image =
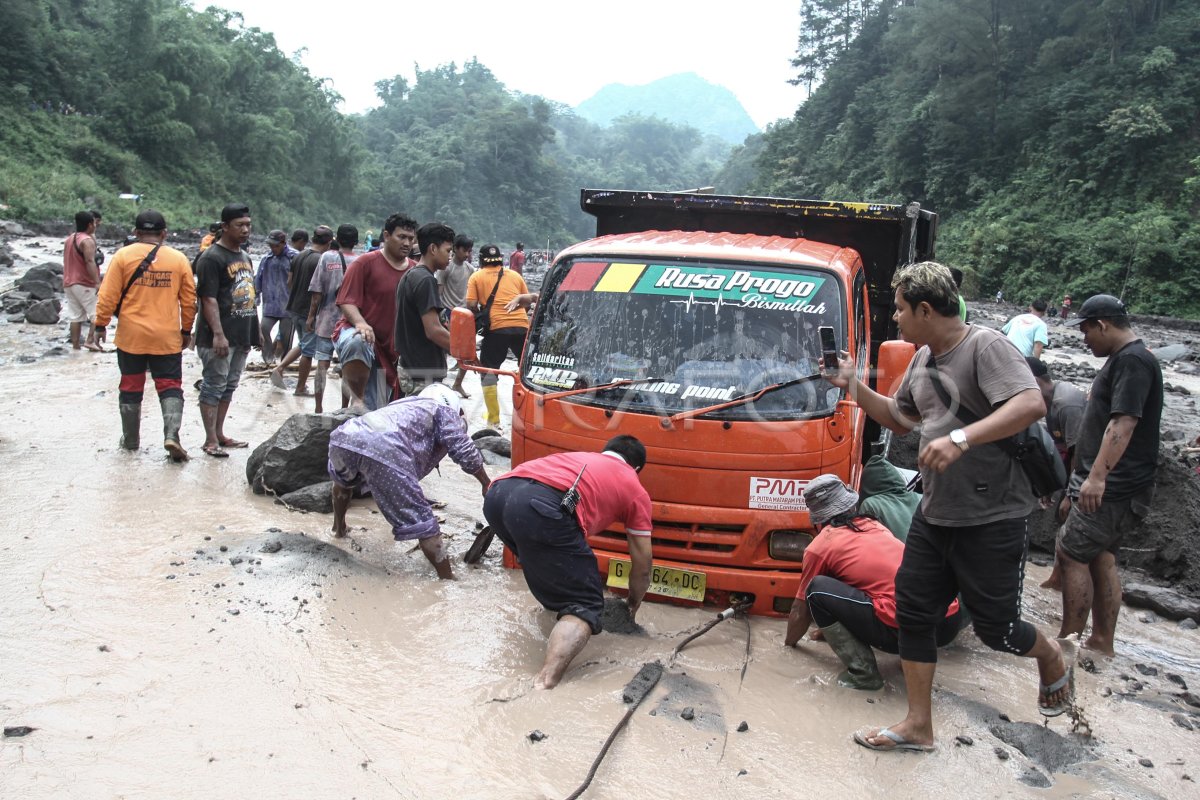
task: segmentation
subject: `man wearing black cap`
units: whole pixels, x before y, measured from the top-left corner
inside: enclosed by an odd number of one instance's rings
[[[120,447],[136,451],[140,445],[140,419],[146,372],[151,372],[159,398],[164,421],[164,446],[173,461],[187,461],[188,455],[180,443],[179,434],[183,414],[182,349],[190,344],[191,327],[196,314],[195,289],[190,265],[184,254],[164,244],[167,223],[159,212],[149,209],[137,214],[134,227],[137,242],[124,247],[115,254],[100,288],[96,311],[96,328],[103,329],[113,316],[120,315],[115,340],[118,364],[121,374],[119,404],[123,432]]]
[[[249,443],[226,437],[223,428],[233,394],[237,387],[250,349],[260,342],[252,260],[241,249],[248,240],[252,227],[250,209],[246,204],[228,204],[221,212],[221,236],[197,259],[197,291],[202,305],[196,333],[197,352],[204,366],[199,403],[206,434],[203,450],[209,456],[224,458],[228,456],[226,448],[247,447]]]
[[[287,246],[285,231],[272,229],[267,238],[267,243],[270,253],[261,259],[255,279],[256,294],[262,306],[262,319],[260,327],[260,340],[263,362],[273,367],[277,357],[283,355],[290,347],[292,335],[292,325],[287,313],[287,304],[292,260],[297,253]],[[278,339],[272,339],[272,333],[278,323],[279,328]]]
[[[1095,356],[1108,358],[1092,383],[1075,452],[1075,467],[1067,490],[1073,505],[1058,535],[1057,549],[1062,568],[1063,621],[1060,635],[1081,634],[1092,616],[1092,631],[1084,646],[1111,657],[1114,652],[1114,635],[1122,597],[1115,556],[1124,535],[1136,527],[1148,513],[1154,494],[1163,398],[1163,378],[1158,361],[1131,328],[1125,306],[1118,298],[1104,294],[1091,297],[1079,307],[1078,317],[1067,324],[1080,326],[1085,344]]]

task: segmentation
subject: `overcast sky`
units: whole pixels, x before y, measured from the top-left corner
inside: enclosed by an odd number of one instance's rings
[[[374,82],[400,74],[414,79],[414,62],[425,70],[451,61],[460,66],[474,56],[511,90],[542,96],[575,106],[609,83],[641,85],[672,74],[692,72],[733,92],[758,126],[792,115],[803,99],[803,90],[786,82],[796,71],[789,65],[798,40],[799,0],[776,0],[667,2],[662,0],[601,0],[573,2],[450,0],[446,2],[389,3],[359,0],[193,0],[196,7],[216,5],[242,13],[246,25],[272,32],[280,49],[290,55],[303,48],[302,61],[315,77],[332,79],[335,90],[345,98],[342,110],[354,114],[376,105]]]

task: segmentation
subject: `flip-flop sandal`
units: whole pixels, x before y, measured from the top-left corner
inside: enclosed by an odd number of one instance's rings
[[[207,445],[202,448],[202,450],[205,454],[211,457],[220,458],[228,458],[229,454],[219,445]]]
[[[104,348],[97,344],[93,343],[84,343],[82,346],[86,349],[92,352],[107,352]]]
[[[935,748],[931,745],[926,745],[910,742],[900,735],[885,727],[873,734],[867,733],[863,730],[857,731],[853,734],[853,738],[856,743],[868,749],[878,751],[895,751],[932,752]],[[890,740],[893,744],[889,745],[873,744],[870,739],[882,737]]]
[[[494,534],[490,526],[485,526],[477,535],[473,543],[464,556],[464,562],[468,564],[474,564],[481,560],[486,553],[493,539]]]
[[[229,438],[227,438],[220,442],[220,446],[227,449],[233,449],[248,448],[249,443],[245,441],[241,441]]]
[[[1054,694],[1066,687],[1068,692],[1057,703],[1051,706],[1044,706],[1039,701],[1039,712],[1046,718],[1059,716],[1068,711],[1074,704],[1075,695],[1074,674],[1074,666],[1079,653],[1075,642],[1068,639],[1055,639],[1061,647],[1066,670],[1063,676],[1049,685],[1039,685],[1039,700]]]

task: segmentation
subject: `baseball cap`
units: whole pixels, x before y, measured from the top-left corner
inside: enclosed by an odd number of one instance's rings
[[[439,405],[444,406],[453,410],[461,415],[462,411],[461,406],[461,398],[459,394],[452,389],[440,383],[434,383],[427,386],[419,392],[419,396],[425,398],[430,399]]]
[[[495,244],[488,244],[481,248],[479,252],[480,262],[483,266],[503,265],[503,258],[500,250]]]
[[[146,209],[138,214],[135,219],[135,229],[139,231],[163,231],[167,227],[165,219],[161,213],[152,209]]]
[[[222,223],[227,223],[233,220],[250,216],[250,209],[248,205],[243,203],[232,203],[227,205],[222,209],[221,216]]]
[[[285,232],[282,230],[276,229],[269,232],[266,241],[270,244],[284,244],[287,240]]]
[[[1089,319],[1113,318],[1126,316],[1128,312],[1124,303],[1116,297],[1106,294],[1100,294],[1087,298],[1079,308],[1076,318],[1068,321],[1068,325],[1076,326]]]

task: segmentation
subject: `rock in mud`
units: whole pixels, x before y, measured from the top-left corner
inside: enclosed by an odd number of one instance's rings
[[[52,299],[55,295],[55,291],[52,285],[47,282],[38,280],[25,280],[18,283],[19,288],[30,295],[31,300],[36,301],[47,300]]]
[[[955,738],[956,746],[973,746],[974,742],[973,738],[969,736],[965,735],[957,735]]]
[[[1170,588],[1138,583],[1131,583],[1123,586],[1123,601],[1133,607],[1149,609],[1168,619],[1177,620],[1188,618],[1200,618],[1200,600],[1196,600]]]
[[[3,735],[7,738],[17,738],[26,736],[36,730],[36,728],[28,726],[12,726],[3,728]]]
[[[258,552],[271,554],[276,553],[282,550],[282,543],[277,540],[273,540],[263,544]]]
[[[63,283],[61,273],[60,273],[46,265],[30,267],[17,281],[17,286],[23,289],[25,288],[22,284],[29,282],[39,281],[48,284],[53,290],[62,291]]]
[[[683,708],[680,714],[681,718],[687,721],[693,720],[695,715],[694,708],[690,706]]]
[[[1182,620],[1178,624],[1178,628],[1182,630],[1196,630],[1200,625],[1194,618],[1187,618]]]
[[[267,489],[281,496],[314,484],[329,481],[327,469],[329,438],[331,432],[351,417],[343,415],[299,413],[286,420],[279,430],[255,449],[247,460],[246,474],[248,482],[256,493],[262,494]]]
[[[604,599],[604,605],[601,617],[602,629],[606,632],[618,634],[645,634],[644,628],[635,622],[630,613],[627,602],[623,598],[615,597],[610,597]]]
[[[481,455],[485,464],[496,466],[506,466],[510,465],[510,458],[501,455],[488,450],[480,450]]]
[[[624,687],[622,695],[623,703],[639,703],[645,696],[658,682],[661,677],[663,670],[662,664],[656,661],[644,663],[637,674]]]
[[[499,436],[490,436],[475,439],[476,446],[482,451],[486,450],[508,458],[511,458],[511,444],[509,440]]]
[[[742,720],[736,729],[738,733],[739,732],[745,732],[749,730],[748,722]]]
[[[536,743],[548,738],[548,735],[539,730],[536,729],[527,734],[527,737],[530,741]]]
[[[333,509],[332,492],[332,481],[326,481],[302,488],[282,496],[276,501],[285,505],[291,510],[296,510],[320,513],[332,513]]]
[[[0,234],[11,236],[28,236],[32,235],[30,231],[21,224],[17,222],[9,220],[0,220]]]
[[[1082,761],[1092,760],[1094,756],[1087,748],[1043,726],[1025,722],[1002,722],[989,725],[989,730],[993,736],[1024,754],[1030,761],[1049,773],[1061,772],[1066,767]]]
[[[1174,713],[1171,717],[1172,721],[1179,727],[1189,731],[1194,730],[1194,726],[1185,714],[1179,713]]]
[[[52,298],[42,300],[31,305],[25,312],[25,321],[35,324],[54,324],[58,322],[59,316],[59,305],[57,300]]]
[[[1037,788],[1050,788],[1052,784],[1051,780],[1041,771],[1033,767],[1027,767],[1017,779],[1022,783]]]
[[[0,268],[8,268],[12,266],[14,262],[14,257],[10,246],[6,243],[0,243]]]
[[[471,434],[471,439],[476,440],[487,437],[499,437],[503,434],[496,430],[491,428],[484,428]]]

